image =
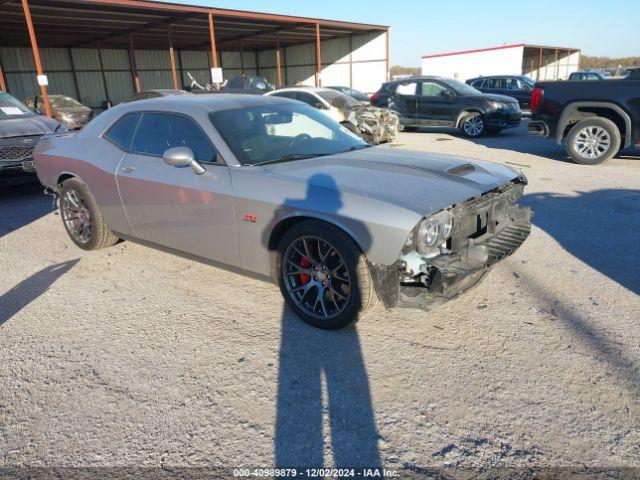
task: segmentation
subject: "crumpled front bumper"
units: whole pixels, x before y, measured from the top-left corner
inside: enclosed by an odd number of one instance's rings
[[[400,262],[391,266],[369,265],[377,294],[387,308],[400,307],[418,308],[428,310],[456,297],[477,285],[493,265],[516,251],[530,234],[532,212],[528,207],[520,207],[513,198],[519,198],[522,192],[522,186],[515,186],[506,191],[470,204],[464,204],[457,207],[456,218],[457,225],[450,241],[451,252],[432,258],[424,258],[411,274],[412,278],[408,279],[406,275],[407,266]]]

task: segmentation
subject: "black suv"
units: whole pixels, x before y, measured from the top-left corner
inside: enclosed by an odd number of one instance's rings
[[[483,93],[494,94],[507,95],[517,99],[520,105],[521,109],[525,110],[530,108],[530,96],[531,92],[534,88],[534,81],[528,77],[520,75],[501,75],[495,76],[478,77],[469,79],[465,82]]]
[[[472,87],[456,80],[440,77],[422,76],[384,83],[378,92],[371,97],[371,105],[389,108],[397,112],[400,117],[399,131],[406,131],[425,126],[434,126],[459,128],[468,137],[478,137],[486,133],[497,133],[503,129],[518,126],[521,121],[521,110],[516,99],[506,96],[484,94]]]

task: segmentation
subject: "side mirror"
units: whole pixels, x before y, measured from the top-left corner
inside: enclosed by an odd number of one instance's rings
[[[163,160],[165,164],[179,168],[191,167],[195,174],[200,175],[206,172],[206,169],[196,161],[193,151],[187,147],[174,147],[165,151],[163,155]]]
[[[445,90],[444,93],[444,95],[447,99],[452,100],[455,98],[455,94],[450,90]]]

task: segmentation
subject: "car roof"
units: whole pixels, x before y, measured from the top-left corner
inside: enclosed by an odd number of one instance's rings
[[[276,97],[272,98],[262,95],[235,94],[229,93],[208,93],[210,94],[168,96],[155,98],[121,104],[113,108],[131,111],[148,110],[159,110],[166,109],[176,111],[181,108],[202,108],[208,110],[215,111],[254,106],[259,105],[287,102],[292,100]]]
[[[117,119],[128,113],[139,112],[161,112],[174,113],[192,116],[200,116],[211,112],[273,104],[299,104],[299,102],[291,99],[261,95],[218,93],[209,93],[209,94],[165,96],[123,103],[105,111],[98,116],[82,130],[87,136],[98,135],[109,125]]]
[[[184,92],[186,92],[185,90],[177,89],[148,89],[150,90],[145,90],[139,93],[151,92],[164,93]]]
[[[268,93],[273,93],[285,91],[305,91],[314,93],[332,91],[332,89],[323,87],[303,86],[295,86],[289,87],[274,90]]]
[[[428,80],[449,81],[454,79],[448,77],[431,75],[423,75],[419,76],[413,76],[388,82],[385,83],[392,84],[409,82],[413,81]]]
[[[467,80],[474,80],[492,78],[529,78],[524,75],[520,74],[515,74],[511,75],[507,74],[503,74],[499,75],[486,75],[470,78]]]

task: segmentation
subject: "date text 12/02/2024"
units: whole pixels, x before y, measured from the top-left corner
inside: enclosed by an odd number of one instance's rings
[[[259,468],[251,469],[248,468],[244,469],[234,469],[233,473],[234,477],[254,477],[277,478],[378,478],[390,478],[399,476],[397,471],[380,468],[349,468],[345,469],[335,468],[305,468],[301,469],[291,468]]]

